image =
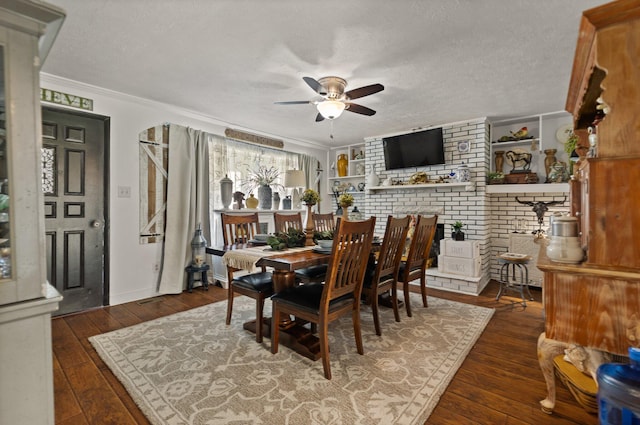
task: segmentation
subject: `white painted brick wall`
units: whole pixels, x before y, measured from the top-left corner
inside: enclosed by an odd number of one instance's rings
[[[367,215],[377,215],[376,234],[383,235],[387,215],[403,216],[397,212],[404,208],[414,207],[418,210],[440,209],[439,222],[445,224],[445,236],[449,238],[451,230],[450,225],[457,220],[465,222],[464,230],[467,239],[480,241],[481,278],[467,280],[439,273],[433,267],[427,274],[427,286],[470,294],[479,294],[491,279],[497,279],[499,275],[497,255],[508,251],[508,235],[512,230],[512,219],[522,219],[526,221],[528,232],[538,228],[536,215],[529,206],[519,204],[514,200],[517,195],[522,200],[542,201],[563,200],[565,195],[561,193],[517,194],[486,194],[486,177],[490,164],[489,125],[485,118],[443,125],[443,132],[446,164],[434,166],[385,171],[382,139],[369,140],[365,142],[366,174],[370,174],[372,165],[381,180],[388,177],[406,180],[415,172],[425,171],[432,180],[456,170],[463,160],[469,168],[476,187],[475,191],[466,191],[460,188],[452,188],[445,185],[432,189],[403,189],[368,192],[361,203]],[[550,207],[546,215],[545,230],[548,225],[548,216],[555,211],[569,211],[568,197],[564,205]],[[468,152],[458,152],[457,145],[459,141],[469,141],[470,148]]]

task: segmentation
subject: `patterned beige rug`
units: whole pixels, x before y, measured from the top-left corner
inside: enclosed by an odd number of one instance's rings
[[[242,324],[255,316],[255,302],[245,297],[235,299],[232,325],[224,326],[226,302],[212,304],[90,338],[91,343],[153,424],[336,424],[423,424],[493,314],[494,310],[430,297],[429,308],[422,308],[418,294],[411,294],[414,317],[403,315],[399,324],[394,321],[391,309],[382,308],[382,337],[375,336],[370,308],[364,305],[362,313],[364,356],[357,355],[350,315],[330,324],[331,363],[333,380],[324,379],[321,361],[313,362],[282,346],[276,356],[270,353],[270,340],[266,337],[263,344],[256,343],[253,335],[242,329]],[[266,315],[270,315],[270,303],[266,302]]]

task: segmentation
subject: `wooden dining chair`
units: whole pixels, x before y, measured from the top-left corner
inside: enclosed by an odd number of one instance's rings
[[[402,283],[403,287],[405,305],[408,317],[412,317],[409,294],[409,283],[414,280],[420,279],[420,284],[423,306],[427,308],[426,279],[426,268],[431,246],[434,238],[438,216],[436,215],[429,217],[418,215],[416,222],[407,257],[401,262],[398,273],[398,283]]]
[[[397,278],[408,231],[410,222],[410,217],[400,218],[395,218],[389,214],[381,247],[378,253],[378,258],[373,267],[368,267],[364,277],[363,288],[363,294],[371,305],[376,333],[380,337],[381,331],[378,308],[378,299],[379,295],[386,291],[391,291],[391,300],[396,322],[400,321],[398,308],[397,289]]]
[[[251,273],[235,277],[235,273],[241,270],[227,265],[228,286],[227,293],[227,304],[226,325],[230,324],[233,306],[234,294],[236,293],[247,296],[256,300],[256,341],[260,343],[263,339],[263,317],[264,303],[265,299],[273,295],[273,287],[272,274],[263,267],[261,272]],[[241,244],[253,239],[259,228],[259,219],[257,213],[246,215],[237,215],[222,213],[221,218],[223,233],[223,239],[225,245]]]
[[[303,224],[302,217],[300,212],[294,213],[279,213],[275,212],[274,217],[275,231],[278,232],[287,233],[290,228],[303,231],[304,229]]]
[[[325,378],[331,380],[328,333],[328,324],[342,316],[351,312],[357,349],[358,354],[363,354],[363,347],[360,320],[360,298],[364,275],[373,240],[375,217],[362,221],[339,220],[327,271],[327,278],[324,284],[314,283],[291,287],[272,296],[273,321],[277,323],[281,314],[288,314],[318,325],[318,335]],[[275,354],[278,350],[279,326],[272,326],[271,352]]]
[[[314,227],[316,231],[320,232],[325,231],[335,230],[336,225],[333,212],[324,214],[316,213],[312,213],[312,219],[314,223]]]
[[[275,232],[286,232],[291,228],[299,230],[304,230],[303,226],[302,217],[300,212],[293,214],[279,213],[274,213]],[[320,282],[324,281],[327,269],[327,265],[325,264],[303,268],[296,270],[296,277],[301,283]]]

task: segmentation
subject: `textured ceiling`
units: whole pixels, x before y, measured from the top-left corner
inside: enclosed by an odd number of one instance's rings
[[[204,114],[232,126],[247,128],[262,133],[331,147],[361,141],[367,137],[407,131],[416,128],[481,117],[500,118],[564,110],[581,12],[604,2],[585,0],[324,0],[47,0],[67,11],[67,17],[43,68],[43,72],[124,93],[171,104]],[[303,75],[318,79],[333,74],[348,80],[347,90],[375,83],[384,84],[385,91],[354,101],[377,111],[372,117],[346,112],[334,121],[315,122],[316,111],[314,105],[274,105],[274,101],[309,100],[317,95],[302,79]]]

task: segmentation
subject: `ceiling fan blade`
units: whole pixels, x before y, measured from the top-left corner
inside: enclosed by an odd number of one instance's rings
[[[321,84],[316,80],[310,77],[303,77],[303,80],[317,93],[322,96],[326,96],[328,93],[327,89]]]
[[[278,102],[274,102],[274,104],[288,105],[291,104],[308,104],[312,102],[310,101],[282,101]]]
[[[348,91],[344,94],[350,99],[355,99],[370,95],[384,90],[384,86],[380,84],[372,84],[374,85],[365,86]]]
[[[376,111],[364,106],[352,103],[346,103],[346,110],[352,112],[369,116],[375,115]]]
[[[319,113],[318,113],[315,120],[316,122],[320,122],[324,120],[324,117]]]

